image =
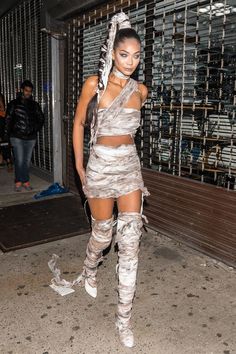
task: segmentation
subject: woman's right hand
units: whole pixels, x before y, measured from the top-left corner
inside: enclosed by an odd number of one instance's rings
[[[84,186],[86,183],[86,175],[85,170],[84,168],[80,166],[76,166],[76,168],[80,178],[82,186]]]

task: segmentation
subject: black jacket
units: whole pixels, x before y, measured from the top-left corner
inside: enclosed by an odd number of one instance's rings
[[[28,140],[35,139],[37,135],[37,133],[42,127],[44,123],[44,116],[42,111],[38,103],[31,98],[25,100],[21,95],[17,99],[13,100],[8,104],[6,113],[5,122],[6,122],[5,127],[5,132],[6,136],[11,137],[16,137],[22,139]]]

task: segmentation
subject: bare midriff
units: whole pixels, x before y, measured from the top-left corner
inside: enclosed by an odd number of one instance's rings
[[[97,140],[96,144],[106,145],[113,146],[118,146],[122,144],[126,144],[126,145],[130,144],[134,144],[134,140],[132,136],[130,135],[121,135],[117,136],[101,136],[97,138]]]

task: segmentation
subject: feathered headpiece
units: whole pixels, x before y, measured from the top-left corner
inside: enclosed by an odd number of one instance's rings
[[[110,27],[107,40],[105,44],[101,46],[101,53],[99,73],[99,79],[97,91],[98,97],[98,102],[100,101],[101,97],[101,90],[105,91],[108,82],[108,78],[112,65],[112,52],[113,50],[115,37],[118,29],[118,30],[126,28],[131,28],[131,26],[129,18],[124,12],[120,12],[112,17],[110,23]]]

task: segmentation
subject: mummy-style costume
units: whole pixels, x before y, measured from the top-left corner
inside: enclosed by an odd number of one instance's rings
[[[86,180],[83,190],[87,198],[118,198],[139,189],[142,193],[142,204],[140,212],[119,212],[117,222],[117,232],[115,240],[118,244],[118,259],[117,270],[119,283],[118,288],[118,305],[116,319],[116,325],[118,329],[121,341],[125,346],[132,347],[135,343],[130,325],[131,311],[136,288],[136,279],[138,263],[139,244],[141,235],[142,221],[143,197],[149,194],[143,183],[139,158],[134,144],[122,144],[118,146],[109,146],[96,143],[99,136],[114,136],[129,135],[133,137],[140,125],[140,110],[126,107],[131,96],[138,91],[138,83],[129,77],[126,84],[119,94],[108,108],[98,110],[96,125],[93,121],[91,127],[90,155],[86,170]],[[55,266],[55,257],[49,265],[55,276],[53,282],[59,285],[72,286],[76,284],[83,284],[87,292],[93,297],[97,297],[97,283],[96,278],[98,265],[102,259],[102,253],[111,244],[114,224],[113,217],[106,220],[95,220],[92,216],[92,232],[87,246],[85,259],[82,273],[74,282],[70,283],[60,279],[60,272]],[[119,18],[123,16],[127,26],[127,16],[122,13],[115,20],[119,22]]]
[[[107,145],[96,144],[96,139],[101,136],[112,136],[131,135],[133,138],[140,125],[140,111],[132,108],[125,108],[124,105],[128,102],[130,98],[138,89],[138,85],[135,80],[130,79],[120,93],[108,108],[98,110],[97,123],[94,128],[92,122],[91,137],[91,144],[90,155],[86,170],[86,183],[83,187],[85,195],[89,198],[117,198],[122,195],[126,194],[139,189],[142,191],[144,196],[149,194],[143,183],[139,158],[134,144],[123,144],[116,147],[107,146]]]
[[[108,108],[98,110],[97,125],[92,129],[91,136],[91,146],[90,155],[86,170],[86,182],[83,188],[85,193],[88,198],[116,198],[136,190],[141,190],[143,196],[150,195],[144,186],[141,172],[141,168],[135,145],[131,144],[127,145],[111,146],[96,144],[97,137],[102,136],[112,136],[129,135],[134,136],[140,124],[140,111],[132,108],[125,108],[124,106],[129,100],[132,94],[138,90],[138,85],[136,81],[130,79],[119,95]],[[116,243],[118,243],[119,253],[118,251],[119,261],[117,269],[119,281],[118,291],[119,297],[116,324],[119,330],[121,341],[127,346],[133,346],[133,336],[130,326],[130,321],[132,305],[136,286],[136,278],[138,263],[139,241],[140,241],[142,224],[142,207],[140,213],[134,212],[124,212],[118,214]],[[89,285],[91,286],[90,291],[93,295],[93,287],[96,288],[96,275],[98,262],[101,260],[101,252],[110,245],[112,234],[112,227],[113,219],[98,221],[93,220],[92,225],[93,231],[87,249],[87,256],[84,263],[84,275]]]

